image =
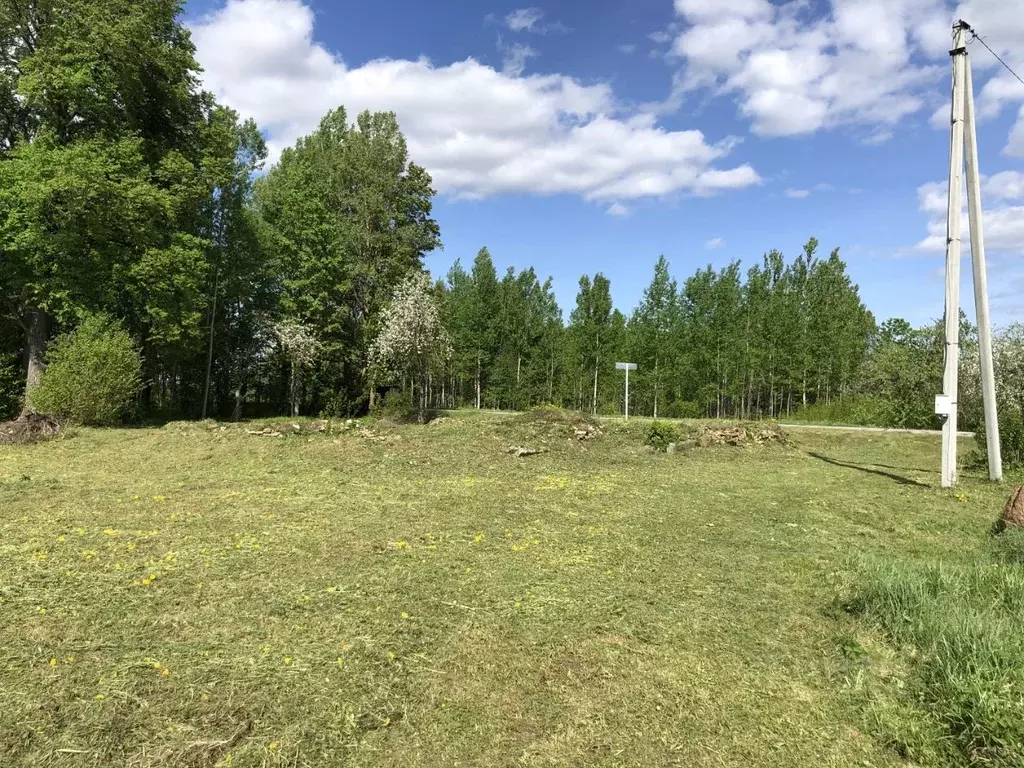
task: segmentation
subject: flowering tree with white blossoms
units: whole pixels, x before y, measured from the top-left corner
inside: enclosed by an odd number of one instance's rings
[[[396,289],[391,302],[382,313],[379,333],[370,348],[370,363],[381,382],[398,382],[410,377],[417,381],[419,390],[417,399],[420,422],[424,419],[428,403],[427,399],[430,371],[444,365],[452,357],[452,346],[449,335],[443,326],[430,277],[424,273],[417,273],[408,278]]]
[[[296,320],[287,319],[275,324],[273,331],[290,363],[290,396],[292,416],[298,416],[301,399],[301,373],[314,364],[322,349],[322,344],[310,330]]]

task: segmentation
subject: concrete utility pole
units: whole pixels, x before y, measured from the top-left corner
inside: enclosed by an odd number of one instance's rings
[[[966,33],[972,28],[961,19],[953,26],[954,42],[950,53],[953,63],[950,166],[948,194],[945,311],[945,344],[943,394],[936,398],[936,413],[945,416],[942,432],[942,487],[952,487],[957,482],[957,443],[960,283],[962,189],[966,134],[968,197],[976,309],[978,322],[990,479],[999,480],[1002,476],[987,294],[987,277],[984,256],[983,229],[970,66],[966,46]]]
[[[637,366],[635,363],[627,363],[617,362],[615,367],[619,370],[625,370],[625,420],[628,420],[629,414],[629,372],[632,370],[636,370]]]

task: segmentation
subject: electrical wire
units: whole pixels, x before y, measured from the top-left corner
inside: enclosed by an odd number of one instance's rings
[[[972,37],[970,43],[977,39],[1014,77],[1024,85],[1024,80],[986,43],[984,39],[979,36],[972,28]]]

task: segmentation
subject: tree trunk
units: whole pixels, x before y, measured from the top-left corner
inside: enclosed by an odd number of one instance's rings
[[[476,406],[477,410],[481,409],[481,360],[479,351],[478,350],[477,359],[476,393]]]
[[[232,421],[237,422],[241,420],[243,407],[245,388],[243,384],[239,384],[234,391],[234,405],[232,415]]]
[[[300,408],[299,397],[299,374],[297,365],[293,362],[291,368],[290,395],[291,403],[292,417],[298,417]]]
[[[45,368],[45,353],[49,330],[49,317],[44,310],[32,307],[26,311],[25,342],[26,370],[25,397],[23,413],[27,413],[30,409],[28,394],[39,385]]]
[[[655,362],[655,375],[654,390],[653,413],[653,418],[658,419],[658,400],[659,378],[659,359],[656,355]]]

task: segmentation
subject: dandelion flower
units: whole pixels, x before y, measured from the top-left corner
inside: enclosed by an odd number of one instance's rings
[[[400,613],[402,619],[407,619],[409,618],[409,614],[408,613],[403,611],[401,614]]]
[[[276,750],[279,746],[277,742],[271,742],[268,746],[268,750],[272,751]]]
[[[65,536],[61,535],[62,536],[58,536],[57,541],[59,543],[63,543],[65,540]]]
[[[292,657],[284,657],[284,663],[287,664],[291,664],[293,660]]]
[[[49,661],[49,665],[52,666],[56,666],[57,662],[56,658],[51,658]]]
[[[101,701],[105,699],[105,695],[101,693],[97,693],[93,698],[98,701]]]
[[[47,613],[47,609],[41,606],[38,610],[39,614],[44,615]]]

